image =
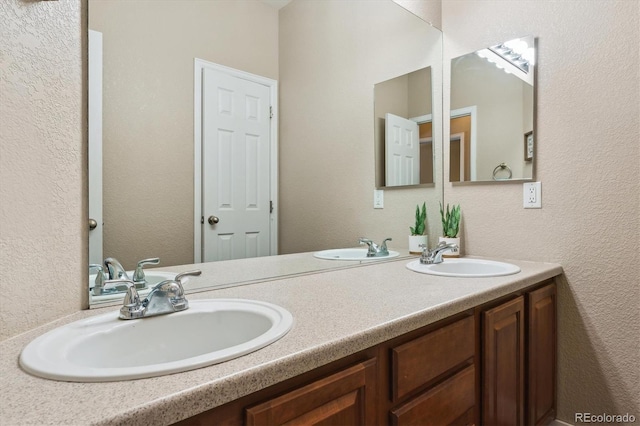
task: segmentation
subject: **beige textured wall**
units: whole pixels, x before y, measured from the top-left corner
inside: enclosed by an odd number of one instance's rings
[[[86,272],[86,206],[83,182],[86,169],[84,79],[83,55],[85,38],[82,23],[87,2],[74,0],[63,0],[56,2],[34,2],[19,0],[5,0],[0,3],[0,292],[0,340],[4,339],[83,308],[87,305],[82,277]]]
[[[427,22],[440,29],[442,28],[442,0],[392,0],[395,2]]]
[[[104,181],[104,257],[112,256],[118,258],[126,268],[133,269],[137,260],[160,256],[162,266],[193,263],[193,185],[194,131],[193,126],[194,94],[194,59],[198,58],[274,79],[278,79],[278,10],[259,1],[219,0],[215,1],[171,0],[156,1],[140,0],[89,0],[89,28],[103,33],[104,57],[103,127]]]
[[[414,225],[415,206],[427,200],[430,243],[434,241],[438,228],[438,202],[441,198],[441,168],[436,169],[437,187],[384,190],[385,209],[373,209],[374,170],[373,93],[374,84],[429,65],[433,61],[440,61],[440,39],[429,43],[429,31],[437,31],[422,22],[417,25],[407,25],[406,21],[393,19],[389,25],[387,18],[395,14],[407,17],[413,22],[420,21],[395,4],[385,1],[345,2],[312,2],[301,1],[292,3],[280,11],[280,253],[287,253],[357,245],[358,237],[366,236],[380,242],[384,237],[393,237],[390,247],[408,248],[409,226]],[[441,72],[439,68],[431,73],[438,89],[432,96],[441,98]],[[438,54],[422,60],[422,52],[431,52],[438,47]],[[441,122],[441,110],[436,110],[434,122]],[[441,137],[441,130],[438,126],[436,138]],[[404,35],[413,30],[408,41]],[[437,157],[441,156],[438,145]]]
[[[443,28],[445,35],[445,63],[453,57],[524,34],[538,36],[537,139],[537,180],[542,181],[542,210],[522,209],[522,184],[458,186],[445,184],[445,201],[461,203],[463,214],[463,236],[467,254],[559,262],[567,272],[559,288],[558,418],[574,423],[574,412],[640,414],[640,247],[639,222],[640,164],[639,57],[640,1],[494,1],[448,0],[443,3]],[[445,96],[445,111],[449,102]]]

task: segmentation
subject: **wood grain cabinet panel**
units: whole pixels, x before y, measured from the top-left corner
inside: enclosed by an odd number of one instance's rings
[[[527,327],[528,345],[527,398],[527,424],[531,425],[546,424],[555,417],[556,385],[556,303],[556,284],[551,284],[527,294],[528,323]]]
[[[515,426],[524,424],[524,346],[525,338],[524,297],[520,296],[512,300],[487,311],[483,312],[483,339],[484,343],[483,358],[483,377],[482,390],[483,394],[482,415],[482,424],[495,426],[502,425]]]
[[[461,424],[471,424],[473,416],[473,408],[475,404],[475,368],[472,364],[445,381],[423,393],[391,412],[391,424],[399,426],[439,426]]]
[[[473,316],[469,316],[449,325],[445,326],[416,339],[396,347],[392,349],[392,367],[393,375],[392,390],[393,400],[395,401],[405,396],[474,356],[475,350],[475,324]]]
[[[246,409],[246,422],[247,426],[258,425],[361,425],[369,425],[376,424],[374,411],[376,395],[375,386],[376,360],[368,360],[280,396]]]

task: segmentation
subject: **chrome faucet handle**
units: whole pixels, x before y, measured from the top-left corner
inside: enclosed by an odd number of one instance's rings
[[[425,244],[419,244],[419,246],[422,250],[422,252],[420,256],[420,263],[425,264],[429,263],[427,261],[430,252],[428,246]]]
[[[372,240],[362,237],[359,240],[359,244],[362,245],[367,244],[368,248],[366,256],[369,257],[375,257],[378,251],[378,247]]]
[[[160,263],[160,259],[156,257],[157,258],[152,258],[141,260],[139,261],[133,275],[133,280],[136,285],[136,288],[143,289],[147,287],[147,281],[143,269],[145,265],[156,265]]]
[[[109,280],[122,279],[130,280],[130,279],[124,268],[118,260],[114,258],[110,257],[105,259],[104,263],[105,267],[105,272],[107,272]]]
[[[442,256],[444,252],[449,251],[458,250],[458,245],[454,243],[447,243],[442,241],[431,251],[428,252],[425,257],[424,251],[420,259],[420,263],[425,264],[438,264],[443,262]]]
[[[388,255],[387,241],[392,241],[392,238],[389,237],[389,238],[384,239],[380,246],[380,251],[378,251],[382,254],[384,254]]]
[[[126,294],[123,300],[123,306],[121,307],[119,317],[126,320],[140,318],[144,316],[146,311],[145,307],[141,301],[138,293],[135,287],[135,283],[129,279],[117,279],[113,280],[107,280],[105,283],[105,289],[111,287],[116,287],[123,284],[126,285],[127,289]]]
[[[97,269],[98,271],[94,282],[94,286],[92,290],[93,295],[97,296],[102,294],[105,281],[104,273],[104,269],[102,265],[98,264],[89,264],[89,270],[93,269]]]
[[[202,271],[200,270],[194,270],[192,271],[184,272],[177,275],[176,274],[175,281],[176,281],[182,285],[182,280],[184,277],[191,276],[197,276],[201,275]]]
[[[183,278],[187,276],[197,276],[201,274],[201,270],[196,270],[178,274],[173,280],[166,280],[159,283],[154,287],[142,303],[145,309],[144,316],[150,316],[166,314],[180,311],[188,309],[189,305],[188,301],[184,295],[184,290],[182,282]]]

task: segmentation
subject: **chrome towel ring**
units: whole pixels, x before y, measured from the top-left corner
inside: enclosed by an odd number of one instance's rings
[[[512,171],[509,166],[505,163],[500,163],[493,171],[493,180],[508,180],[512,178]],[[497,177],[497,174],[505,169],[508,173],[508,177]]]

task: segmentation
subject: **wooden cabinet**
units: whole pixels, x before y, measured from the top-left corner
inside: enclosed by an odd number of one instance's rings
[[[475,337],[474,316],[469,316],[451,324],[442,327],[425,335],[398,346],[392,348],[392,372],[393,376],[392,387],[393,400],[395,401],[406,396],[417,389],[458,366],[468,360],[472,360],[475,352]]]
[[[524,419],[524,298],[520,296],[515,299],[483,313],[483,328],[484,338],[482,395],[483,393],[482,414],[482,423],[488,425],[523,425]]]
[[[499,305],[482,311],[482,379],[481,384],[482,406],[482,424],[491,425],[528,425],[547,424],[555,417],[556,345],[556,291],[555,284],[551,283],[540,288],[525,292]]]
[[[445,381],[424,392],[391,412],[391,425],[408,426],[413,425],[418,426],[465,425],[474,423],[475,389],[475,366],[471,364]]]
[[[556,286],[552,284],[527,293],[528,324],[527,329],[528,341],[527,400],[527,413],[526,424],[531,425],[547,424],[555,418],[556,386],[556,340],[557,318]]]
[[[390,424],[400,426],[419,425],[424,426],[433,425],[474,424],[476,397],[475,386],[476,378],[474,362],[475,354],[475,317],[470,315],[402,344],[391,348],[392,394],[393,407],[390,412]]]
[[[190,418],[178,423],[184,426],[225,425],[279,425],[286,424],[309,425],[473,425],[477,424],[498,425],[546,424],[555,416],[556,310],[555,284],[550,281],[515,293],[406,334]]]
[[[246,424],[250,426],[257,425],[278,425],[291,424],[314,425],[320,424],[351,425],[355,426],[375,423],[375,399],[376,395],[375,386],[376,362],[374,358],[358,364],[325,378],[318,380],[300,388],[246,409]]]

